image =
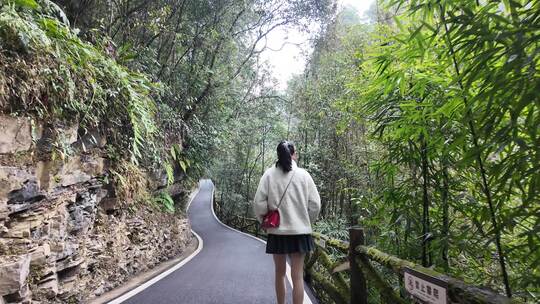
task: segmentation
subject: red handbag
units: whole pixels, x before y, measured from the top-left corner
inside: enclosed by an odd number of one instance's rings
[[[274,228],[278,228],[280,224],[280,215],[279,210],[278,210],[283,200],[285,194],[294,176],[295,172],[296,171],[294,171],[288,184],[279,202],[276,210],[270,210],[263,216],[263,220],[261,226],[264,229]]]
[[[275,228],[279,227],[280,221],[280,215],[278,210],[273,210],[266,212],[268,213],[264,215],[261,227],[265,229],[271,228]]]

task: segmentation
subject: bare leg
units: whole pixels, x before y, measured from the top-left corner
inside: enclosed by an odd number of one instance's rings
[[[305,254],[301,253],[290,254],[291,264],[291,273],[293,284],[293,304],[302,304],[304,297],[304,288],[303,271],[303,267]]]
[[[275,286],[277,301],[278,304],[285,304],[286,286],[285,280],[286,270],[286,254],[273,254],[273,256],[275,267]]]

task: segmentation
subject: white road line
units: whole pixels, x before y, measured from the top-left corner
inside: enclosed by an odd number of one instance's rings
[[[192,202],[195,197],[199,193],[200,189],[200,183],[199,186],[191,195],[191,197],[185,209],[187,215],[187,211],[188,211],[190,206]]]
[[[263,240],[247,233],[242,232],[227,225],[220,221],[216,215],[214,209],[214,205],[213,203],[215,187],[212,182],[212,188],[211,207],[212,213],[215,219],[223,226],[229,229],[247,236],[266,244],[266,241]],[[292,281],[291,270],[289,263],[287,261],[286,268],[286,275],[289,282],[291,286],[293,285]],[[304,299],[303,304],[313,304],[311,300],[307,294],[305,290],[304,291]],[[208,182],[211,180],[204,180]]]
[[[196,256],[203,248],[203,241],[201,237],[195,232],[192,230],[190,231],[194,234],[198,241],[198,246],[196,250],[190,255],[175,265],[148,281],[144,283],[136,288],[107,303],[109,304],[118,304],[123,302],[139,293],[167,276],[180,268]],[[193,200],[197,195],[199,193],[200,187],[193,193],[191,198],[187,206],[186,211],[188,210]]]

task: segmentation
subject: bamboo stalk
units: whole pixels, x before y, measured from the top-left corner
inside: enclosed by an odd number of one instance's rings
[[[476,159],[479,169],[482,182],[482,190],[485,194],[490,213],[490,217],[495,235],[495,242],[497,250],[499,262],[507,296],[511,298],[512,294],[509,279],[506,267],[506,258],[505,253],[502,248],[501,239],[501,232],[497,220],[495,205],[492,196],[492,191],[489,184],[487,174],[482,156],[482,152],[477,133],[473,120],[472,114],[469,108],[466,113],[468,117],[468,124],[476,154]],[[451,57],[456,75],[458,78],[458,84],[463,94],[463,100],[464,104],[468,109],[469,103],[467,96],[467,91],[462,81],[462,77],[453,43],[451,41],[448,27],[445,15],[446,13],[442,5],[439,5],[441,12],[441,21],[444,25],[446,40],[448,44]]]

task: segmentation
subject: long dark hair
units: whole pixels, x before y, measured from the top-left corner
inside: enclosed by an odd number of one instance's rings
[[[282,141],[278,144],[277,148],[277,152],[278,160],[276,163],[276,167],[281,167],[281,168],[284,172],[288,172],[292,170],[292,157],[290,157],[294,154],[295,150],[294,144],[290,142],[286,141]]]

